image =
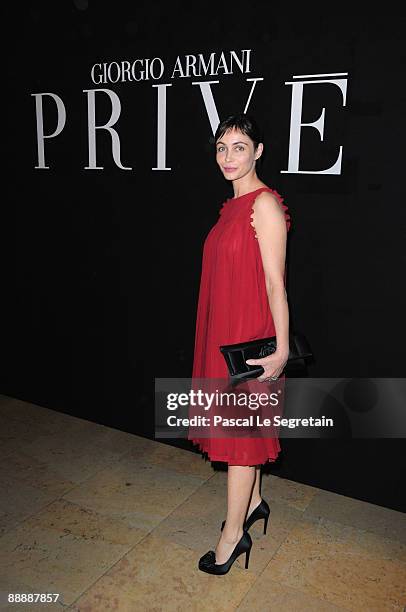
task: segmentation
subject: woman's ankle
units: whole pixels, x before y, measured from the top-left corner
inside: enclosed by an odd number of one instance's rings
[[[262,499],[260,495],[259,497],[257,497],[251,498],[248,510],[248,515],[255,509],[259,506],[262,501]]]
[[[238,542],[241,538],[243,534],[243,530],[242,526],[235,527],[233,526],[227,527],[227,523],[226,523],[222,533],[223,539],[224,537],[224,542],[231,544],[234,543]]]

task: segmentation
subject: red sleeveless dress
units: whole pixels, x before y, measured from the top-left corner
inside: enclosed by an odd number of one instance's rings
[[[204,245],[196,327],[193,370],[192,378],[228,378],[228,370],[219,346],[257,339],[275,335],[275,328],[269,304],[261,255],[254,228],[251,224],[255,198],[263,191],[268,191],[276,197],[284,211],[288,231],[290,227],[290,215],[282,197],[274,190],[267,187],[261,188],[236,198],[229,198],[223,203],[218,221],[209,232]],[[200,447],[212,461],[222,461],[232,465],[256,465],[275,460],[281,449],[278,438],[198,438],[189,436],[192,442]]]

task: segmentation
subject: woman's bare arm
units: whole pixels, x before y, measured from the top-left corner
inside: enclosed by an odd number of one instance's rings
[[[275,326],[277,341],[277,351],[271,355],[262,359],[248,360],[247,363],[264,367],[265,373],[257,380],[262,381],[271,376],[279,376],[285,366],[289,353],[289,313],[284,281],[284,277],[286,257],[287,231],[285,214],[278,200],[268,192],[263,192],[256,199],[253,205],[252,226],[258,240],[264,270],[267,294],[270,307]]]

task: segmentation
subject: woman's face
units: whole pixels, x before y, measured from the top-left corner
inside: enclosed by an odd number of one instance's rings
[[[259,143],[257,149],[254,151],[254,144],[250,137],[238,130],[234,128],[227,131],[216,143],[216,160],[225,178],[231,180],[236,180],[250,173],[255,167],[255,160],[259,158],[262,153],[263,148],[263,144]]]

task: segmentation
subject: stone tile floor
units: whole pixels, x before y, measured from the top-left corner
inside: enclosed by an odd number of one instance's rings
[[[272,507],[267,536],[262,536],[262,525],[255,524],[250,530],[253,540],[249,571],[238,560],[226,576],[218,577],[205,574],[196,569],[199,556],[216,545],[221,521],[225,515],[226,473],[217,471],[199,455],[8,397],[0,395],[0,610],[49,610],[143,612],[156,611],[265,612],[402,611],[406,605],[406,515],[381,507],[269,475],[263,477],[263,496]],[[58,603],[10,605],[5,600],[7,593],[61,593]]]

